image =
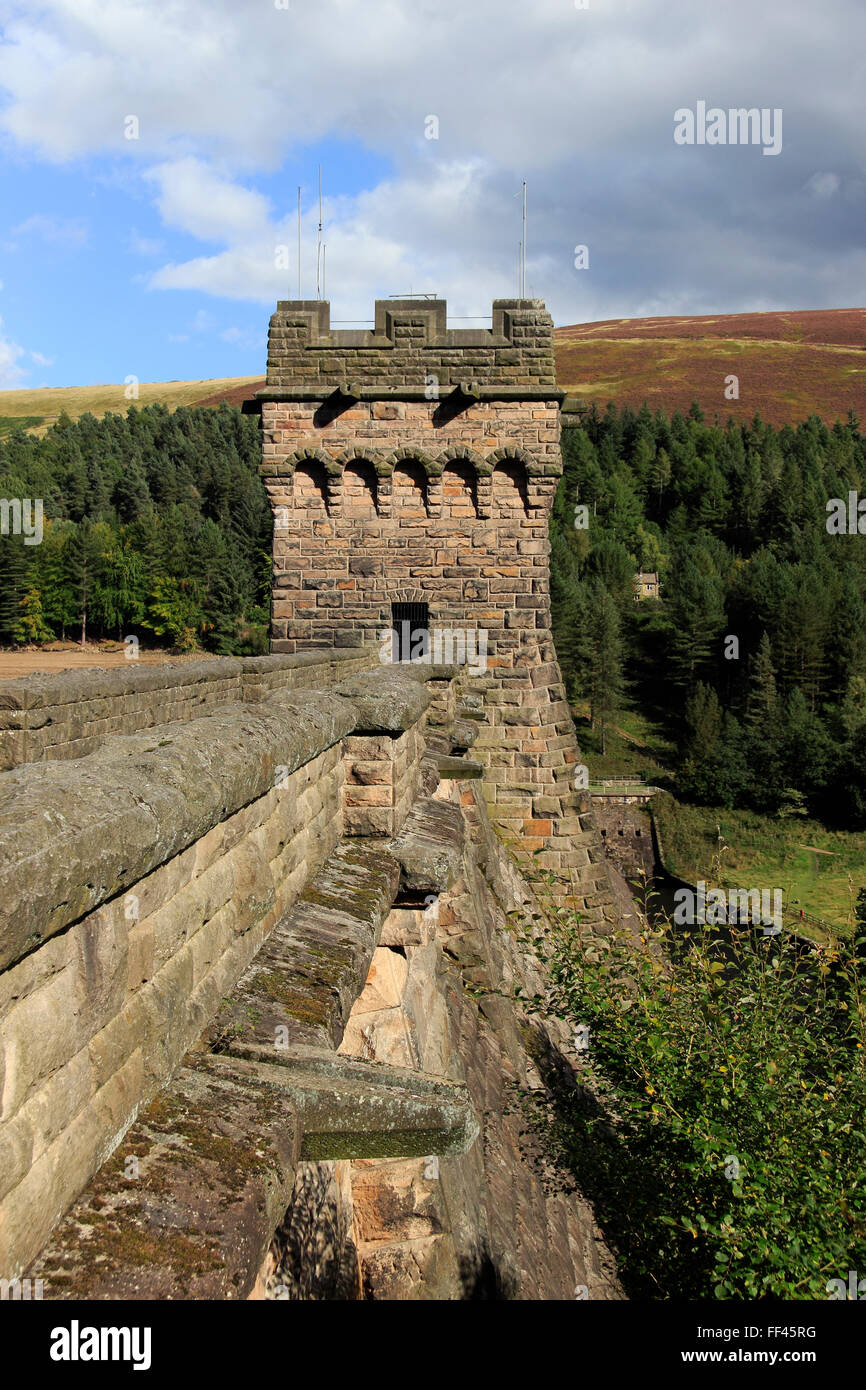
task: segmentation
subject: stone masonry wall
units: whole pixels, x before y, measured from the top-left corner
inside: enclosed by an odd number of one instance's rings
[[[128,734],[160,724],[196,718],[207,710],[238,701],[255,702],[278,690],[322,689],[354,671],[363,669],[371,663],[361,653],[311,653],[253,658],[220,658],[190,662],[105,670],[95,668],[0,681],[0,770],[43,759],[78,758],[90,753],[116,735]]]
[[[392,603],[427,603],[435,659],[463,663],[463,694],[482,727],[474,749],[484,765],[483,789],[496,822],[523,853],[541,852],[541,864],[558,875],[590,926],[601,926],[611,898],[609,879],[587,801],[573,786],[580,755],[550,632],[548,519],[561,469],[559,404],[554,375],[552,323],[541,300],[495,301],[493,331],[446,330],[444,302],[377,302],[374,333],[329,332],[327,304],[281,303],[272,319],[267,386],[259,395],[263,445],[262,472],[275,513],[272,650],[377,648],[389,660]]]
[[[377,762],[350,737],[356,728],[377,728],[369,675],[350,675],[333,693],[280,691],[253,703],[224,705],[195,719],[121,737],[80,759],[31,763],[0,775],[0,1275],[21,1270],[147,1101],[168,1078],[261,946],[348,830],[357,835],[384,833],[364,816],[386,816],[389,833],[399,831],[418,783],[423,721],[429,699],[423,682],[374,672],[371,679],[385,712],[379,717]],[[377,808],[344,806],[347,777],[354,792],[381,787]]]
[[[519,1002],[545,993],[544,972],[507,929],[507,912],[532,908],[532,894],[494,836],[474,782],[474,764],[430,749],[424,728],[435,710],[435,739],[447,731],[453,675],[442,669],[390,666],[348,675],[329,691],[276,692],[256,702],[221,706],[200,718],[118,738],[83,758],[26,765],[0,775],[0,1275],[40,1279],[50,1299],[283,1297],[405,1299],[621,1297],[610,1256],[572,1175],[555,1170],[534,1130],[531,1096],[545,1104],[548,1065],[569,1073],[568,1028]]]
[[[464,1082],[481,1122],[480,1140],[466,1153],[300,1165],[291,1204],[266,1260],[256,1296],[305,1300],[606,1300],[622,1298],[611,1255],[572,1174],[553,1165],[541,1137],[552,1069],[566,1075],[576,1062],[569,1030],[562,1021],[532,1013],[519,1001],[545,992],[545,980],[536,960],[517,944],[506,915],[533,900],[492,835],[476,782],[442,781],[435,797],[460,810],[468,832],[455,881],[425,906],[396,905],[386,918],[365,986],[351,1010],[339,1053]]]
[[[435,374],[443,392],[466,378],[522,390],[531,385],[554,388],[555,384],[552,350],[552,323],[538,300],[497,300],[493,302],[492,330],[446,329],[446,301],[403,300],[376,301],[374,330],[330,330],[330,304],[325,301],[280,301],[270,321],[268,351],[268,387],[307,393],[311,387],[326,394],[356,373],[364,386],[416,388],[421,395],[426,382],[418,377],[419,354],[423,354],[425,373]]]

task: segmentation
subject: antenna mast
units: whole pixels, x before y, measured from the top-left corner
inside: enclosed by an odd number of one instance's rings
[[[322,218],[322,179],[321,164],[318,168],[319,194],[319,213],[317,247],[317,300],[321,300],[322,296],[321,289],[321,268],[322,234],[323,225]]]
[[[525,178],[522,185],[523,191],[523,211],[522,215],[523,233],[521,248],[521,290],[520,297],[525,299],[526,285],[526,233],[527,211],[527,189]]]
[[[297,228],[297,235],[298,249],[297,264],[298,288],[297,297],[300,302],[301,298],[301,186],[298,186]]]

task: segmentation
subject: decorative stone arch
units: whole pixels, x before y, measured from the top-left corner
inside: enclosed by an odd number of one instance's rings
[[[488,457],[489,462],[494,470],[498,464],[508,462],[520,463],[524,466],[527,476],[543,476],[543,465],[541,461],[535,458],[527,451],[517,446],[507,445],[494,450]]]
[[[478,499],[478,474],[473,460],[465,455],[453,450],[443,461],[442,485],[441,490],[442,516],[448,519],[468,520],[477,517],[479,504]]]
[[[355,461],[364,461],[369,463],[373,468],[377,476],[382,476],[384,470],[388,469],[380,450],[365,447],[361,445],[346,447],[334,460],[341,470],[344,470],[346,465]]]
[[[320,517],[331,515],[334,509],[333,470],[328,465],[333,465],[333,459],[322,450],[299,451],[291,457],[291,467],[290,471],[292,504],[294,510],[314,519],[318,513]]]
[[[481,476],[492,471],[492,467],[488,466],[483,457],[476,451],[467,446],[457,444],[446,448],[437,455],[436,461],[442,472],[451,463],[465,461],[473,467],[477,475]]]
[[[341,467],[341,479],[340,514],[344,519],[367,520],[375,519],[379,513],[379,477],[376,466],[376,451],[365,449],[361,446],[353,446],[341,452],[336,461]]]
[[[375,473],[376,481],[375,503],[377,516],[385,518],[391,517],[392,479],[397,454],[386,455],[380,450],[370,448],[363,445],[348,446],[337,456],[336,461],[344,475],[347,464],[359,461],[370,463]]]
[[[302,448],[290,454],[281,462],[280,469],[292,475],[299,464],[317,462],[321,464],[329,478],[337,477],[342,470],[342,466],[337,459],[322,448]]]
[[[416,463],[423,469],[429,479],[440,476],[443,470],[443,466],[441,462],[425,451],[408,447],[393,451],[387,455],[383,462],[393,470],[404,463]]]
[[[403,450],[389,455],[387,461],[393,465],[391,480],[391,495],[392,515],[406,514],[408,505],[408,513],[418,512],[414,519],[420,520],[440,513],[435,504],[439,499],[432,494],[432,485],[442,474],[432,456],[420,451]],[[408,494],[407,490],[399,485],[401,474],[413,479],[413,490],[417,479],[421,485],[417,489],[414,501]]]
[[[492,512],[499,520],[510,521],[529,515],[529,489],[528,484],[532,459],[522,450],[510,446],[495,451],[491,458],[494,463],[490,496]]]

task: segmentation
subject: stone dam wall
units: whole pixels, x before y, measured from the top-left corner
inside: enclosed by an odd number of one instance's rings
[[[338,677],[370,666],[376,657],[373,653],[333,652],[329,664],[321,653],[299,652],[291,656],[251,658],[219,658],[180,664],[176,663],[105,670],[96,668],[65,672],[61,677],[38,674],[18,679],[0,680],[0,771],[43,759],[80,758],[118,735],[130,734],[164,723],[191,720],[222,704],[255,703],[277,690],[320,688]]]
[[[0,1278],[42,1278],[46,1298],[621,1298],[611,1257],[572,1176],[552,1165],[534,1124],[558,1084],[576,1084],[566,1025],[517,1001],[544,993],[544,972],[508,926],[532,907],[532,893],[490,826],[455,671],[434,667],[370,667],[370,653],[326,652],[138,671],[78,673],[3,683],[3,716],[17,716],[0,790]]]

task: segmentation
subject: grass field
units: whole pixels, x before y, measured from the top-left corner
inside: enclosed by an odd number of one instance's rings
[[[660,833],[667,870],[693,884],[700,878],[728,887],[783,889],[785,908],[796,914],[800,907],[846,932],[851,928],[857,892],[866,885],[866,833],[831,832],[817,822],[799,817],[774,819],[749,811],[683,805],[667,794],[654,798],[653,810]],[[714,876],[713,865],[722,845],[720,874]]]
[[[88,412],[98,417],[110,412],[124,415],[131,403],[140,406],[162,403],[173,409],[179,406],[218,405],[221,398],[237,404],[263,384],[261,377],[241,377],[194,381],[177,381],[139,384],[137,400],[131,401],[125,396],[127,386],[113,384],[58,388],[23,389],[0,391],[0,437],[20,427],[42,433],[55,423],[63,410],[74,420]]]
[[[626,709],[616,711],[613,727],[609,724],[606,733],[606,751],[602,756],[600,730],[593,731],[589,725],[589,708],[587,702],[578,702],[572,706],[581,751],[593,782],[603,778],[627,776],[649,780],[656,784],[663,784],[669,779],[664,769],[667,762],[673,758],[673,746],[647,717],[638,710]]]

